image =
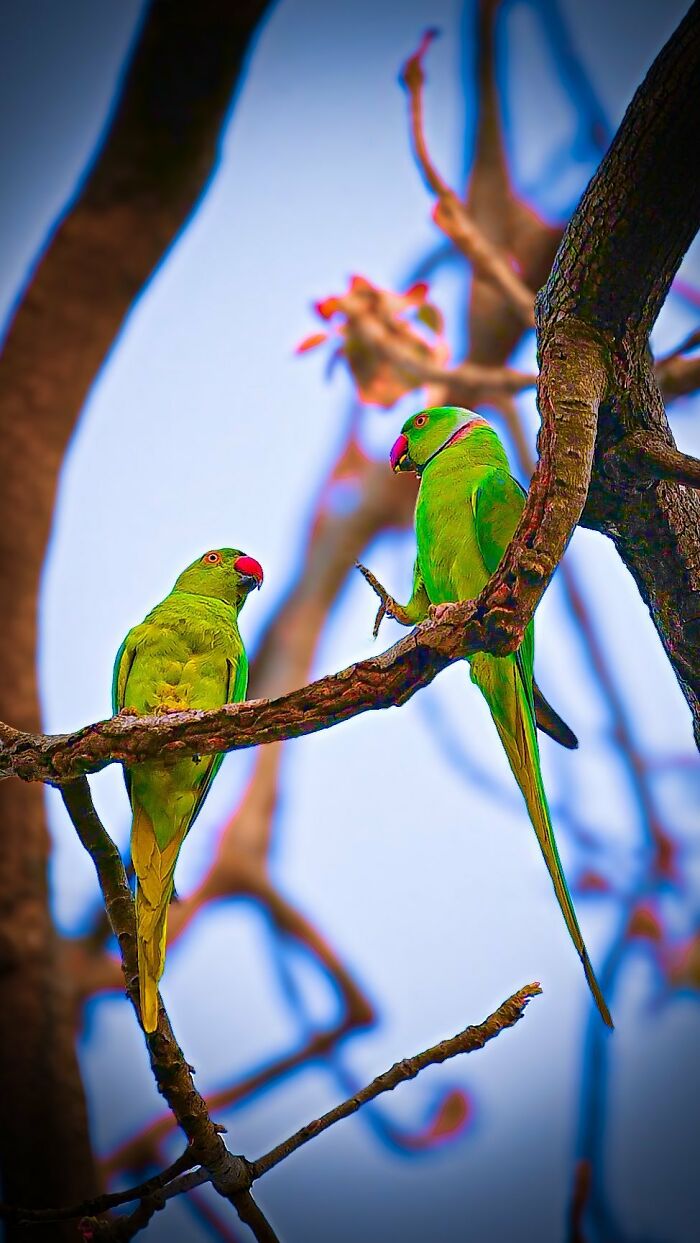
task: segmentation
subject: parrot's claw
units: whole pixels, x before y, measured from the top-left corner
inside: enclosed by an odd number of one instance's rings
[[[375,618],[373,629],[373,638],[377,638],[380,626],[385,616],[390,617],[395,617],[396,603],[379,582],[372,572],[360,562],[356,562],[356,566],[360,571],[368,583],[378,596],[381,602]]]
[[[116,714],[120,717],[135,717],[139,715],[136,709],[132,707],[124,707]]]

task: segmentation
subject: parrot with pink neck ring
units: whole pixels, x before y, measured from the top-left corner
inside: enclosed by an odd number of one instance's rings
[[[399,605],[370,574],[360,567],[382,600],[374,631],[385,612],[408,627],[446,611],[451,603],[477,598],[498,566],[516,528],[525,503],[525,493],[511,475],[508,460],[498,436],[486,420],[461,407],[447,406],[425,409],[407,419],[389,455],[393,471],[414,471],[421,479],[414,517],[417,546],[411,597],[406,605]],[[541,773],[536,725],[567,747],[576,747],[577,739],[543,697],[533,680],[534,625],[531,621],[518,652],[500,657],[479,651],[469,658],[471,678],[484,695],[510,766],[522,794],[569,933],[580,958],[588,985],[605,1024],[614,1026],[590,962],[561,865]]]

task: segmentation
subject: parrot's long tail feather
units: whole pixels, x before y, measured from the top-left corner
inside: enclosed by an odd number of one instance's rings
[[[166,944],[168,907],[173,891],[173,875],[180,844],[179,838],[172,842],[162,851],[159,847],[152,822],[147,813],[134,797],[132,804],[133,811],[131,849],[137,879],[136,898],[137,938],[141,1016],[144,1030],[151,1033],[156,1029],[158,1017],[158,984],[164,969]]]
[[[533,690],[535,714],[537,727],[565,748],[573,750],[578,748],[578,739],[571,729],[546,699],[533,679]]]
[[[581,960],[588,984],[602,1018],[608,1027],[613,1028],[612,1018],[596,978],[580,929],[559,856],[541,774],[534,715],[534,704],[528,696],[521,672],[515,659],[484,657],[484,661],[497,661],[497,671],[491,666],[484,678],[476,659],[473,663],[474,678],[486,696],[511,768],[521,790],[569,933]],[[493,680],[487,674],[496,673],[500,693],[495,698]],[[507,679],[509,685],[503,686],[503,679]]]

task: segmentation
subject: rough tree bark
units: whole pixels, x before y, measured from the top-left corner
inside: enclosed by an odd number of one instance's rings
[[[41,726],[36,677],[36,606],[42,566],[50,533],[57,482],[64,453],[90,387],[131,304],[196,203],[215,163],[217,136],[254,29],[264,9],[266,0],[200,0],[195,4],[155,0],[150,8],[102,151],[80,197],[55,234],[32,279],[8,333],[0,369],[0,588],[6,603],[0,665],[0,717],[34,730]],[[49,842],[40,787],[8,781],[0,790],[1,867],[0,872],[0,1165],[6,1199],[40,1206],[91,1194],[94,1176],[68,999],[57,969],[57,943],[48,908],[46,869]]]
[[[638,89],[614,141],[567,228],[548,281],[538,296],[537,309],[541,363],[540,396],[561,409],[576,402],[586,418],[592,417],[585,390],[602,386],[605,394],[598,409],[593,468],[582,523],[610,535],[644,598],[693,714],[696,742],[700,748],[700,492],[658,476],[657,463],[674,443],[649,354],[648,337],[682,259],[700,226],[700,170],[697,159],[697,140],[700,129],[700,5],[695,2]],[[684,478],[680,465],[669,477]]]

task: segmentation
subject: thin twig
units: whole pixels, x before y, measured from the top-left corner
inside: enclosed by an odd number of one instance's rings
[[[476,402],[483,393],[518,393],[534,387],[537,380],[536,374],[517,370],[508,366],[492,366],[466,359],[454,367],[442,366],[427,354],[423,354],[410,342],[391,330],[390,325],[366,313],[352,317],[354,335],[373,349],[377,355],[387,360],[417,387],[422,384],[446,385],[468,405]]]
[[[84,1239],[102,1243],[125,1243],[146,1227],[154,1215],[165,1207],[168,1200],[185,1193],[210,1181],[210,1175],[205,1169],[201,1168],[184,1174],[172,1181],[168,1186],[155,1191],[142,1198],[137,1208],[127,1215],[119,1216],[109,1221],[92,1216],[84,1217],[80,1223],[80,1231]]]
[[[29,1209],[0,1203],[0,1218],[17,1221],[36,1222],[49,1222],[102,1214],[113,1208],[139,1199],[143,1199],[164,1188],[180,1175],[197,1163],[188,1148],[165,1170],[136,1186],[114,1193],[106,1193],[72,1206],[59,1208]]]
[[[689,395],[700,389],[700,356],[684,357],[686,354],[700,345],[700,329],[696,329],[683,339],[679,345],[669,353],[657,359],[655,363],[656,376],[664,397],[667,401],[679,396]]]
[[[252,1163],[252,1177],[258,1179],[303,1145],[339,1121],[355,1113],[361,1106],[419,1074],[427,1066],[439,1064],[455,1056],[480,1049],[491,1039],[520,1020],[529,1001],[542,992],[541,986],[536,982],[523,987],[504,1002],[481,1024],[469,1026],[458,1034],[437,1044],[418,1054],[397,1063],[390,1069],[377,1077],[362,1090],[325,1114],[302,1128],[262,1157]]]
[[[417,50],[405,63],[400,74],[400,80],[407,90],[409,99],[410,132],[417,163],[429,189],[439,197],[450,192],[450,188],[440,175],[431,158],[425,137],[423,121],[422,91],[425,80],[423,65],[423,59],[431,44],[440,32],[435,28],[430,28],[424,32]]]
[[[534,293],[517,274],[502,251],[485,237],[474,221],[464,203],[439,174],[430,157],[424,133],[422,92],[425,80],[422,61],[436,33],[430,30],[425,33],[417,50],[406,62],[401,77],[409,95],[410,131],[417,163],[429,188],[437,197],[434,219],[438,225],[473,265],[477,274],[497,287],[526,327],[534,327]]]

